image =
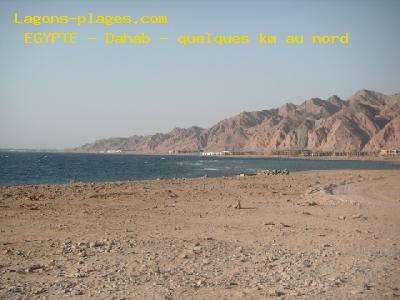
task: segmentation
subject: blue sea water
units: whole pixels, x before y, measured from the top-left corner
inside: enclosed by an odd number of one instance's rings
[[[311,170],[360,169],[400,169],[400,164],[379,161],[339,160],[332,161],[326,160],[310,160],[282,158],[212,157],[181,155],[183,156],[157,155],[126,155],[104,154],[60,153],[34,152],[0,152],[0,185],[15,185],[38,184],[66,183],[72,180],[87,182],[95,182],[150,179],[163,178],[200,177],[205,175],[212,177],[236,175],[242,173],[253,173],[260,169],[288,169],[292,172]]]

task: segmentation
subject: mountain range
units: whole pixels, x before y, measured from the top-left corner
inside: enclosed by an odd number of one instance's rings
[[[377,151],[383,149],[400,149],[400,93],[388,95],[369,90],[360,90],[345,101],[334,95],[326,100],[314,98],[305,101],[299,105],[287,103],[276,109],[248,112],[243,112],[235,116],[222,120],[210,128],[206,129],[194,126],[189,128],[176,128],[169,132],[143,136],[135,135],[128,137],[108,138],[89,143],[74,150],[86,152],[116,151],[142,153],[152,153],[216,151],[254,152],[252,153],[268,154],[276,150],[303,149],[314,151]]]

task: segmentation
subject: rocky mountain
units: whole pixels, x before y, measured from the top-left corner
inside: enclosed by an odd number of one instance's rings
[[[308,149],[314,151],[350,151],[357,150],[374,151],[382,149],[400,149],[400,93],[390,96],[368,90],[360,90],[348,99],[344,101],[335,95],[326,100],[315,98],[306,101],[299,105],[287,103],[277,109],[249,112],[243,112],[233,117],[222,120],[208,129],[193,127],[187,129],[177,128],[168,133],[158,133],[153,135],[143,136],[136,135],[124,138],[108,138],[84,145],[75,150],[93,152],[117,150],[141,153],[166,153],[171,151],[180,152],[209,151],[250,151],[260,153],[270,153],[275,150],[298,149]]]

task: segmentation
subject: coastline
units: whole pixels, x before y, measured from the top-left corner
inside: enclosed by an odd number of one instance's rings
[[[396,162],[396,163],[400,162],[400,156],[385,156],[381,155],[377,156],[302,156],[280,155],[259,154],[229,155],[223,155],[203,156],[199,153],[168,153],[136,152],[131,152],[105,153],[101,152],[81,151],[59,150],[34,150],[30,149],[26,150],[18,150],[0,149],[0,153],[9,152],[32,153],[51,153],[84,154],[114,155],[127,155],[150,156],[186,156],[213,157],[248,158],[254,158],[277,159],[291,159],[314,160],[333,160],[331,161],[339,160],[354,160],[377,161]]]
[[[400,248],[396,241],[400,240],[399,226],[400,200],[400,170],[338,170],[296,172],[289,175],[264,175],[236,177],[126,181],[103,183],[89,183],[73,182],[69,184],[0,187],[1,267],[1,297],[46,297],[56,299],[62,296],[108,298],[114,297],[143,298],[233,298],[305,297],[315,299],[334,297],[391,298],[399,292],[394,288],[399,281],[400,274],[395,264]],[[241,209],[235,209],[239,200]]]

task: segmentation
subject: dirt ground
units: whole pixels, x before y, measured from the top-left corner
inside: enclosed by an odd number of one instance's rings
[[[95,298],[100,299],[232,299],[296,298],[331,299],[390,299],[400,296],[400,171],[345,171],[304,172],[287,175],[264,175],[222,178],[207,178],[126,182],[28,186],[0,188],[0,298],[25,299]]]

